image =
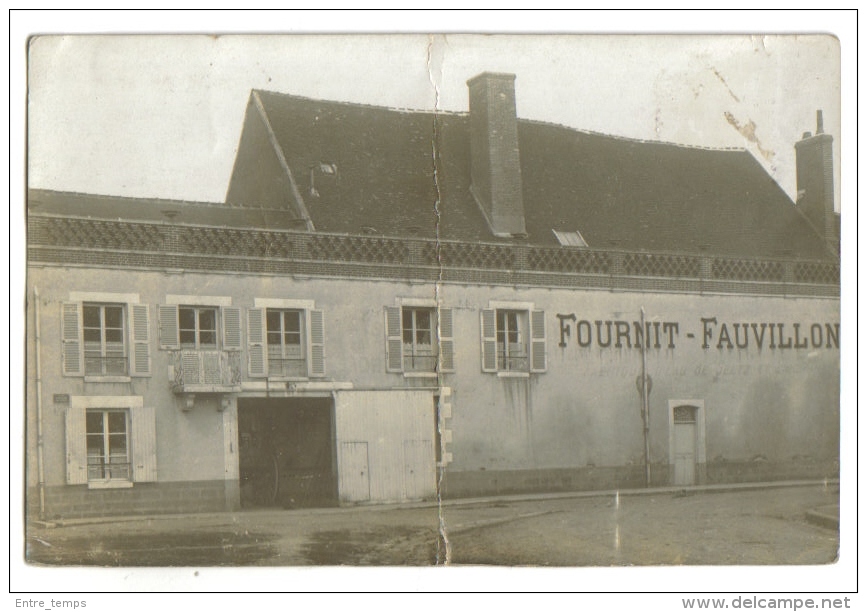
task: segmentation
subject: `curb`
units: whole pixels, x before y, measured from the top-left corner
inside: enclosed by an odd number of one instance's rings
[[[839,519],[839,505],[833,505],[831,506],[825,506],[812,510],[806,512],[806,520],[811,523],[818,526],[839,531],[840,520]]]
[[[673,486],[638,489],[579,491],[496,496],[385,504],[362,504],[350,506],[288,510],[280,509],[149,515],[124,515],[52,520],[30,520],[28,526],[46,529],[83,525],[132,522],[189,519],[229,518],[238,514],[253,514],[259,512],[275,512],[283,514],[325,514],[358,511],[379,511],[481,505],[495,503],[511,503],[567,499],[580,499],[621,496],[675,495],[680,498],[696,494],[732,492],[813,486],[839,486],[839,479],[810,480],[702,485],[685,488]],[[823,517],[816,520],[834,520],[833,528],[839,528],[839,520],[826,511]]]

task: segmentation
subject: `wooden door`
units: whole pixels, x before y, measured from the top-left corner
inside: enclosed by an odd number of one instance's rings
[[[436,493],[436,470],[433,443],[429,440],[404,440],[404,469],[405,493],[407,499],[422,499],[434,497]]]
[[[674,448],[674,486],[689,486],[695,484],[696,446],[696,408],[692,406],[677,406],[674,410],[673,428]]]
[[[341,443],[338,464],[339,497],[341,501],[350,502],[362,502],[370,500],[370,492],[368,446],[367,442],[350,441]]]

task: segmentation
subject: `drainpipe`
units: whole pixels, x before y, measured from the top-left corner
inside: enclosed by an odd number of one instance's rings
[[[36,392],[37,416],[37,456],[38,478],[39,502],[39,517],[43,520],[45,513],[45,483],[43,453],[44,444],[43,439],[42,389],[41,366],[41,359],[40,355],[41,345],[39,302],[38,287],[34,287],[35,345]]]
[[[644,446],[645,468],[646,487],[650,487],[651,481],[650,451],[649,440],[649,395],[647,371],[647,330],[645,322],[645,310],[643,305],[640,310],[641,315],[642,337],[642,379],[641,383],[642,399],[642,411]]]

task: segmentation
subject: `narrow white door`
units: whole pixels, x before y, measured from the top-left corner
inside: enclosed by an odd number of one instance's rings
[[[681,486],[695,485],[696,478],[696,450],[697,444],[696,415],[697,409],[693,406],[676,406],[673,412],[674,475],[674,485]]]
[[[351,502],[361,502],[370,500],[370,492],[368,454],[368,442],[351,442],[341,442],[338,465],[339,495],[340,501]]]

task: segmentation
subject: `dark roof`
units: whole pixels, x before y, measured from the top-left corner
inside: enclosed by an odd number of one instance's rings
[[[228,207],[221,203],[210,203],[88,194],[32,189],[28,192],[28,212],[32,213],[112,220],[116,219],[160,222],[183,225],[203,225],[223,227],[252,228],[299,229],[299,221],[288,211],[257,208]]]
[[[749,257],[828,257],[822,239],[814,232],[786,194],[747,151],[705,149],[600,135],[551,124],[519,120],[518,131],[528,244],[558,245],[552,230],[579,231],[591,248],[699,252]],[[272,207],[285,205],[296,217],[308,213],[317,231],[429,237],[446,239],[468,241],[510,241],[494,238],[470,192],[469,118],[468,114],[407,111],[312,99],[263,91],[253,91],[226,202],[251,208],[261,201]],[[337,164],[338,176],[314,175],[317,197],[310,196],[310,168],[321,163]],[[275,142],[291,172],[292,187],[274,150]],[[255,190],[250,189],[252,168],[256,168]]]

